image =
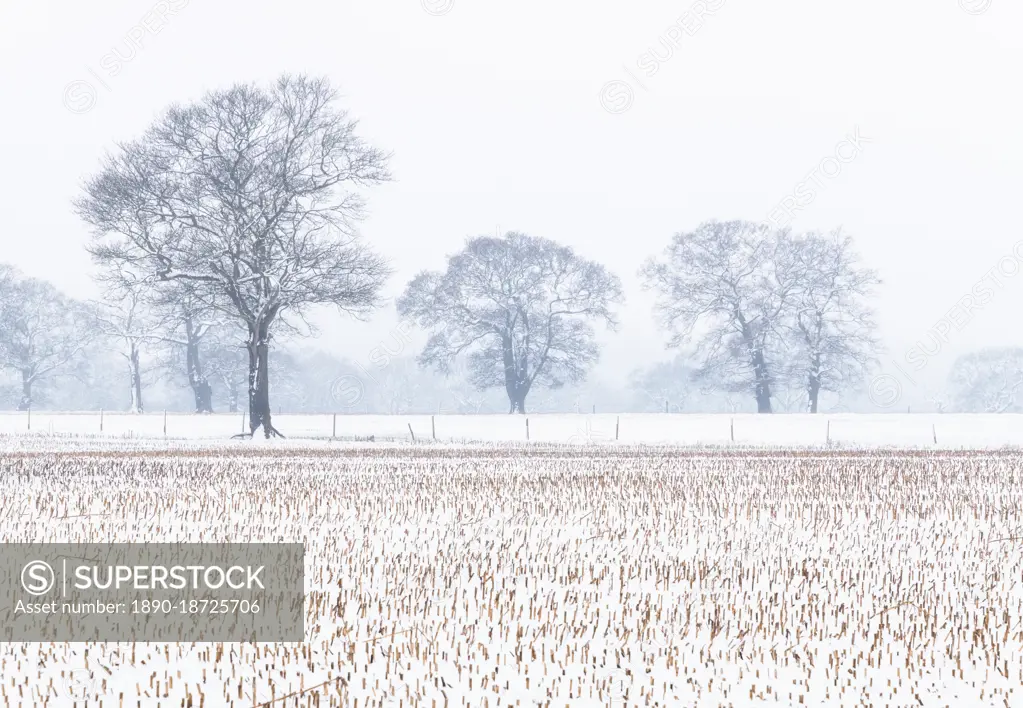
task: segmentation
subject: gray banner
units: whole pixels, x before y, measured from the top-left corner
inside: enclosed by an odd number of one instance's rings
[[[209,642],[304,642],[304,548],[302,544],[198,544],[192,543],[38,544],[0,544],[0,641],[62,641],[79,642],[112,641]]]

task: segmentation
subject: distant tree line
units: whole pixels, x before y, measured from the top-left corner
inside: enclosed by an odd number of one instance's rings
[[[348,408],[361,412],[525,412],[579,404],[599,353],[598,328],[614,332],[624,293],[618,275],[550,239],[515,232],[472,238],[439,271],[422,271],[409,282],[395,304],[403,322],[422,331],[427,341],[415,360],[402,356],[371,372],[325,353],[296,355],[281,344],[316,335],[306,316],[312,308],[327,305],[353,317],[366,318],[383,305],[381,292],[392,270],[358,235],[367,188],[389,181],[388,154],[365,143],[327,80],[285,76],[271,86],[238,85],[166,111],[137,139],[118,144],[85,186],[74,208],[92,231],[88,246],[104,296],[96,302],[75,302],[44,282],[0,266],[0,364],[9,394],[20,410],[68,399],[65,393],[106,377],[120,381],[93,393],[97,399],[112,395],[129,411],[145,412],[147,389],[188,390],[189,408],[197,413],[246,410],[250,434],[277,435],[272,412]],[[650,258],[638,275],[656,298],[655,315],[676,358],[629,375],[627,391],[601,393],[621,409],[679,412],[703,409],[819,412],[822,394],[838,397],[862,389],[880,351],[871,302],[880,278],[859,260],[852,237],[842,231],[801,233],[745,221],[710,221],[672,236],[662,253]],[[959,361],[949,382],[962,409],[1015,410],[1017,389],[1023,384],[1023,358],[1009,350],[976,355]]]

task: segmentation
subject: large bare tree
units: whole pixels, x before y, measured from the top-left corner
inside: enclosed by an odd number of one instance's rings
[[[37,396],[35,390],[38,385],[54,377],[69,374],[76,362],[81,360],[83,352],[93,334],[84,316],[85,306],[66,296],[49,283],[38,279],[23,277],[12,268],[0,265],[0,368],[11,372],[19,378],[21,387],[19,410],[30,410]]]
[[[773,230],[768,226],[745,221],[711,222],[702,223],[692,232],[677,233],[661,257],[649,259],[640,272],[645,286],[657,294],[656,314],[665,328],[672,333],[669,347],[692,346],[703,360],[697,378],[712,381],[725,390],[753,394],[759,413],[771,413],[772,388],[776,379],[775,365],[785,346],[781,327],[785,312],[796,286],[797,274],[789,257],[789,232]]]
[[[812,232],[785,241],[792,252],[785,256],[799,275],[794,290],[788,301],[790,306],[786,323],[789,329],[791,376],[804,392],[805,412],[817,413],[819,396],[822,390],[839,393],[859,385],[876,361],[877,341],[873,312],[867,301],[875,288],[881,282],[874,271],[862,266],[851,237],[837,229],[827,234]]]
[[[503,386],[510,403],[510,413],[525,413],[525,400],[535,385],[553,388],[582,380],[599,355],[592,321],[602,322],[612,330],[617,324],[611,308],[623,300],[620,280],[601,266],[550,240],[512,232],[502,237],[479,237],[468,240],[463,250],[450,257],[445,272],[422,272],[410,282],[398,303],[398,313],[432,331],[419,362],[447,373],[451,364],[465,354],[472,385],[481,390]]]
[[[95,229],[91,252],[100,261],[127,264],[158,279],[189,281],[210,290],[212,302],[243,323],[248,334],[250,430],[279,436],[271,422],[269,356],[272,334],[287,316],[301,318],[311,306],[330,305],[359,317],[379,305],[379,291],[389,271],[384,261],[361,243],[353,226],[363,215],[361,188],[388,180],[387,155],[365,144],[356,134],[357,123],[336,106],[337,95],[326,80],[284,76],[268,89],[246,84],[210,93],[193,105],[171,108],[138,140],[122,144],[97,175],[88,181],[76,210]]]

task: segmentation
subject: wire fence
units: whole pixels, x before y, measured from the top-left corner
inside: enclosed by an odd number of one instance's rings
[[[467,442],[527,442],[573,444],[662,444],[731,446],[812,447],[840,446],[863,447],[924,447],[986,449],[1023,446],[1023,415],[895,414],[740,414],[658,414],[416,415],[286,414],[274,416],[274,426],[290,439]],[[223,439],[250,432],[246,414],[219,414],[201,415],[174,413],[46,412],[0,412],[0,434],[75,435],[126,438]]]

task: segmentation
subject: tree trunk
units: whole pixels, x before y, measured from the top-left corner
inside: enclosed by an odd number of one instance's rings
[[[755,396],[759,413],[772,413],[770,379],[767,363],[761,345],[755,337],[753,332],[742,313],[737,309],[734,314],[737,322],[741,325],[743,341],[748,348],[749,362],[753,370],[755,387]]]
[[[213,413],[212,399],[213,393],[212,386],[204,377],[199,383],[196,392],[196,413]]]
[[[129,370],[131,382],[131,401],[130,412],[140,414],[144,413],[144,405],[142,395],[141,375],[140,366],[140,353],[137,343],[132,342],[130,346],[129,365]]]
[[[200,340],[190,318],[185,317],[186,341],[186,366],[189,383],[193,391],[195,400],[195,413],[213,413],[212,404],[212,387],[204,373],[200,357]]]
[[[821,384],[819,372],[819,364],[818,362],[810,373],[807,384],[808,402],[808,412],[814,414],[818,412],[818,401]]]
[[[32,386],[33,380],[31,372],[23,369],[22,374],[22,394],[18,408],[19,411],[27,411],[31,409],[32,401]]]
[[[284,437],[273,427],[269,394],[269,383],[268,370],[269,348],[268,323],[250,323],[247,347],[249,355],[249,410],[250,432],[253,437],[261,427],[267,440],[273,436]]]
[[[509,393],[510,407],[509,414],[525,414],[525,392],[513,390]]]
[[[229,413],[237,413],[239,410],[239,406],[238,381],[231,381],[228,386],[229,404]]]
[[[755,378],[755,395],[758,409],[758,413],[772,413],[771,394],[769,375],[766,362],[762,351],[758,349],[754,351],[753,357],[753,366]]]
[[[508,395],[510,404],[509,414],[525,414],[525,402],[529,389],[528,384],[522,379],[517,377],[506,383],[506,391]]]
[[[503,359],[505,374],[505,385],[510,404],[509,414],[525,414],[525,401],[528,390],[525,362],[516,362],[511,339],[505,336],[503,343]]]

